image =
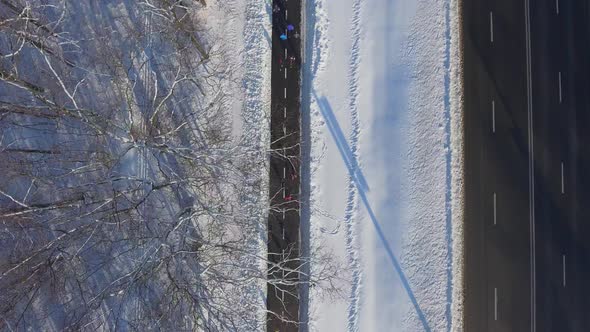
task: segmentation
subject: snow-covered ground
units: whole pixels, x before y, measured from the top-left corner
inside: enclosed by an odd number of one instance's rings
[[[0,331],[120,330],[209,331],[257,331],[265,328],[267,184],[268,178],[268,111],[270,107],[270,4],[265,0],[149,0],[13,0],[0,2],[0,168],[4,176],[0,180]]]
[[[320,291],[312,290],[310,295],[309,326],[311,331],[460,331],[462,232],[461,191],[462,163],[460,100],[461,94],[460,78],[458,3],[454,0],[306,0],[306,41],[303,97],[303,112],[310,111],[310,221],[311,247],[323,246],[334,251],[343,263],[342,275],[346,278],[344,299],[323,298]]]

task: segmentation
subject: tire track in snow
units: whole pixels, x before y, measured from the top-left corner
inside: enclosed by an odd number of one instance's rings
[[[359,252],[357,242],[357,230],[358,222],[357,217],[358,195],[357,189],[353,175],[358,171],[353,169],[353,173],[349,175],[347,189],[347,199],[344,218],[346,234],[346,246],[349,263],[352,271],[352,277],[351,292],[349,298],[350,301],[348,311],[348,331],[358,331],[358,324],[360,307],[360,290],[362,283],[362,275],[359,260]],[[348,93],[349,97],[348,106],[351,118],[350,148],[354,160],[352,161],[355,168],[360,168],[358,160],[358,141],[360,133],[360,122],[358,112],[359,86],[358,87],[359,75],[361,31],[361,18],[362,0],[354,0],[352,8],[353,12],[350,32],[352,43],[349,65],[348,80]]]

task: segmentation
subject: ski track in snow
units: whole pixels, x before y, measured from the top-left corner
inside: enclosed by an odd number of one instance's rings
[[[358,171],[359,166],[358,159],[358,143],[360,132],[360,122],[358,113],[359,81],[360,48],[361,38],[361,18],[362,0],[355,0],[353,4],[353,13],[350,32],[352,43],[349,65],[348,80],[349,78],[348,87],[349,101],[348,105],[351,118],[350,149],[353,160],[351,162],[353,174],[349,174],[348,178],[346,207],[344,216],[346,235],[346,246],[348,258],[352,275],[350,302],[348,310],[348,331],[358,331],[360,296],[360,292],[362,281],[362,275],[359,260],[359,251],[357,243],[357,228],[359,223],[357,210],[358,204],[358,194],[355,182],[354,174]]]

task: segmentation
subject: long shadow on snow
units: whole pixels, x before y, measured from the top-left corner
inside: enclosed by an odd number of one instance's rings
[[[317,101],[328,128],[337,145],[342,157],[357,188],[360,197],[366,209],[385,250],[406,291],[425,330],[430,332],[431,330],[420,306],[402,269],[402,268],[394,254],[392,249],[383,232],[379,222],[367,198],[366,193],[369,189],[364,177],[356,162],[352,156],[352,152],[332,110],[331,105],[325,97],[318,97],[314,91],[314,97]]]

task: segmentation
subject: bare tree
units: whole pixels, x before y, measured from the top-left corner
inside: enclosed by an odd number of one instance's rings
[[[321,253],[320,273],[301,278],[301,265],[313,263],[289,254],[273,262],[259,250],[268,208],[256,203],[255,195],[263,190],[265,179],[251,170],[264,168],[269,151],[256,149],[233,138],[227,106],[231,97],[223,90],[230,78],[221,53],[200,40],[204,30],[194,18],[202,4],[190,1],[154,0],[139,1],[132,9],[104,1],[92,8],[82,1],[52,0],[0,0],[0,168],[4,175],[0,183],[0,328],[11,330],[163,330],[252,331],[265,325],[253,312],[265,312],[265,303],[258,292],[267,280],[283,292],[293,293],[299,283],[309,281],[336,293],[338,280],[333,260]],[[268,280],[268,274],[281,276]]]

